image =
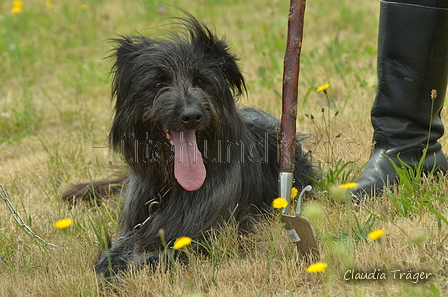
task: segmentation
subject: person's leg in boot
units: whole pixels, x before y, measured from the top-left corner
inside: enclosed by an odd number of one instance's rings
[[[389,158],[400,167],[398,158],[413,168],[424,155],[425,148],[424,170],[429,171],[433,170],[444,171],[448,170],[448,164],[438,141],[445,131],[440,116],[440,112],[443,106],[447,86],[448,64],[448,1],[426,0],[391,1],[381,1],[378,47],[378,84],[376,97],[372,107],[371,116],[374,131],[373,140],[374,148],[364,171],[356,181],[358,185],[352,192],[358,201],[364,196],[373,196],[381,193],[384,187],[397,182],[397,174],[390,162]]]

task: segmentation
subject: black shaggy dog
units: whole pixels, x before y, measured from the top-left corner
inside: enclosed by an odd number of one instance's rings
[[[125,198],[120,220],[121,237],[112,243],[110,250],[103,252],[95,266],[97,272],[105,276],[111,276],[123,270],[145,264],[155,264],[164,249],[158,230],[164,229],[166,243],[172,244],[177,237],[187,236],[199,241],[205,237],[208,230],[219,227],[221,223],[234,217],[242,230],[249,230],[259,213],[270,209],[272,200],[277,197],[278,181],[278,154],[277,149],[279,120],[267,113],[253,109],[238,109],[233,98],[245,92],[245,83],[235,58],[225,41],[214,36],[209,29],[193,17],[179,20],[185,30],[164,40],[156,40],[141,36],[117,38],[113,57],[116,59],[112,71],[114,75],[113,94],[116,98],[115,113],[110,135],[111,146],[125,157],[130,173],[126,183]],[[295,171],[295,186],[300,188],[309,183],[309,179],[313,174],[312,166],[297,143]],[[85,184],[72,189],[64,198],[71,198],[73,191],[84,194]]]

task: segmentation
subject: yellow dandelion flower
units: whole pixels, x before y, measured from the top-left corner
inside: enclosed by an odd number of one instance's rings
[[[326,91],[330,86],[327,82],[326,84],[319,86],[316,90],[316,92],[322,91]]]
[[[327,265],[327,264],[322,262],[318,262],[313,264],[312,264],[305,270],[308,272],[315,273],[319,272],[323,272],[326,269]]]
[[[182,237],[177,238],[173,246],[174,249],[180,249],[192,243],[192,239],[189,237],[184,236]]]
[[[20,1],[16,0],[18,1],[13,1],[12,3],[14,7],[22,7],[23,5],[23,1]]]
[[[297,196],[298,192],[298,189],[296,187],[292,187],[291,192],[291,199],[293,199]]]
[[[448,116],[446,116],[445,120],[448,120]]]
[[[272,206],[277,209],[280,209],[286,207],[288,205],[288,201],[285,199],[280,197],[275,199],[274,199],[272,203]]]
[[[53,1],[51,0],[47,0],[45,1],[47,8],[52,8],[53,6]]]
[[[57,221],[54,223],[54,227],[60,229],[65,229],[71,225],[73,221],[69,218],[65,218],[67,219],[62,219]]]
[[[373,241],[377,240],[383,237],[385,234],[384,230],[380,229],[375,229],[377,230],[374,230],[368,234],[368,238]]]
[[[80,7],[81,10],[86,11],[88,9],[88,5],[86,4],[82,4]]]
[[[10,12],[13,14],[17,14],[21,13],[22,10],[20,6],[14,6],[11,10]]]
[[[357,183],[344,183],[346,184],[342,184],[338,186],[339,188],[348,189],[356,188],[359,184]]]

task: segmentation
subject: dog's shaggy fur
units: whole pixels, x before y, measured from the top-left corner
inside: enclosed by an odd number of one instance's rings
[[[191,16],[180,22],[185,29],[165,40],[156,40],[141,36],[115,39],[113,93],[116,98],[115,113],[110,135],[111,146],[125,158],[129,168],[129,176],[126,184],[125,197],[120,219],[121,237],[114,242],[108,251],[103,252],[95,266],[97,272],[109,277],[122,270],[146,263],[152,264],[157,262],[164,247],[158,231],[164,229],[165,241],[171,244],[178,237],[187,236],[199,241],[206,236],[206,231],[216,227],[233,217],[242,229],[249,231],[258,213],[269,210],[273,199],[277,197],[278,183],[278,135],[279,121],[270,114],[254,109],[237,109],[234,98],[245,92],[245,83],[236,58],[225,41],[214,36],[208,28]],[[296,187],[300,188],[309,183],[314,170],[297,141],[294,178]],[[84,184],[63,195],[67,200],[79,194],[87,195],[88,184]],[[91,190],[100,189],[104,183],[98,183]]]

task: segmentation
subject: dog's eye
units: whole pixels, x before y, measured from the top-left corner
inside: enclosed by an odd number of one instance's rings
[[[153,88],[159,89],[163,87],[165,85],[161,82],[156,82],[155,84],[154,82]]]
[[[197,86],[198,85],[201,85],[205,83],[204,79],[200,78],[199,77],[196,81]]]

